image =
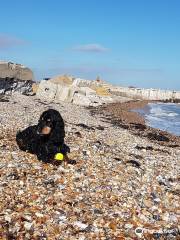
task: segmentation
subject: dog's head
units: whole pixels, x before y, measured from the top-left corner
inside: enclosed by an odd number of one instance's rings
[[[54,130],[60,128],[58,127],[64,128],[64,122],[59,112],[53,109],[50,109],[42,113],[42,115],[40,117],[37,128],[37,134],[44,136],[50,135]]]

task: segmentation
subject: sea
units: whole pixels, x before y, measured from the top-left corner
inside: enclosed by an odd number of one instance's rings
[[[147,125],[151,127],[156,128],[163,130],[164,130],[177,136],[180,136],[180,104],[170,103],[150,103],[141,109],[136,109],[135,111],[141,114],[145,119]]]

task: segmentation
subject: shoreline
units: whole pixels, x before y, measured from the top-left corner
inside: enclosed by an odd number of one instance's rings
[[[130,100],[130,101],[122,103],[114,103],[105,105],[92,110],[91,111],[92,114],[101,112],[104,116],[105,121],[111,122],[111,124],[121,127],[128,130],[135,135],[139,135],[138,136],[147,138],[152,141],[158,142],[160,145],[164,145],[174,147],[179,147],[180,145],[180,137],[177,136],[172,134],[172,133],[148,126],[145,121],[145,118],[139,113],[131,110],[137,109],[141,109],[148,105],[148,103],[155,103],[160,101],[137,100]]]

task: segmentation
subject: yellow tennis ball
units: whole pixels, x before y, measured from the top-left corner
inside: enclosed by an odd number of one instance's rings
[[[64,155],[61,153],[57,153],[54,158],[55,160],[62,161],[64,159]]]

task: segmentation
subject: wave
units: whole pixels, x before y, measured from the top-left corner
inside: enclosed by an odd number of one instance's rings
[[[177,112],[171,111],[169,109],[170,108],[172,104],[168,106],[168,109],[164,107],[166,106],[162,105],[159,105],[158,103],[157,107],[154,103],[153,106],[151,103],[150,108],[151,106],[150,113],[151,114],[157,116],[158,116],[162,117],[160,116],[169,117],[174,117],[179,115]]]
[[[137,112],[144,115],[147,125],[148,125],[152,127],[167,131],[174,134],[178,136],[180,136],[180,107],[178,104],[170,103],[152,103],[148,104],[149,108],[149,111],[147,111],[147,108],[143,113],[143,110]]]

